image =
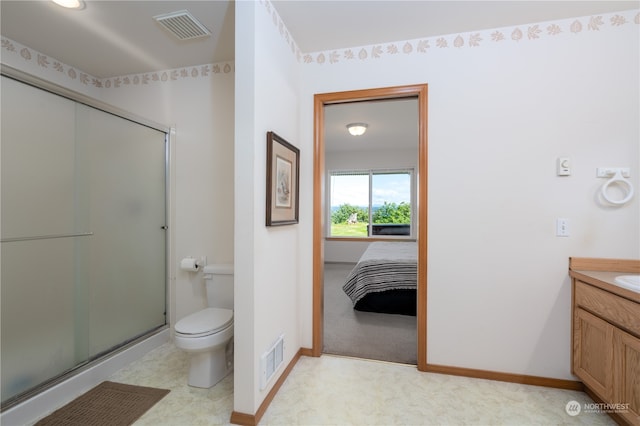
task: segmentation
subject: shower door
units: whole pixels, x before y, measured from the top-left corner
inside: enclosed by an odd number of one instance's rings
[[[0,155],[1,313],[1,388],[3,406],[20,396],[113,350],[132,340],[166,325],[166,200],[167,142],[166,133],[25,84],[3,76]]]

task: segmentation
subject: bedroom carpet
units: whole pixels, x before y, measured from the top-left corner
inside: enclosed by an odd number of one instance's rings
[[[417,352],[416,317],[410,316],[355,311],[351,301],[341,288],[355,264],[347,263],[326,263],[324,271],[324,353],[408,364],[417,364]]]

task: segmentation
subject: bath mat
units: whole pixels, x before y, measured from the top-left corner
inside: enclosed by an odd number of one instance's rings
[[[61,426],[66,425],[73,426],[123,426],[132,424],[157,402],[170,392],[170,390],[130,385],[105,381],[51,414],[36,423],[36,426]]]

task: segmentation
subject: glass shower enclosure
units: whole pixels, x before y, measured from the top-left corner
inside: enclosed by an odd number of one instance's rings
[[[166,326],[166,197],[168,138],[164,132],[6,77],[2,76],[0,188],[1,361],[0,368],[2,407],[7,407],[44,386],[131,342]]]

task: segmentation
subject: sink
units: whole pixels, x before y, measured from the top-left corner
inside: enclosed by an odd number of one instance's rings
[[[617,285],[624,288],[628,289],[632,291],[640,293],[640,275],[620,275],[622,276],[617,276],[614,280]]]

